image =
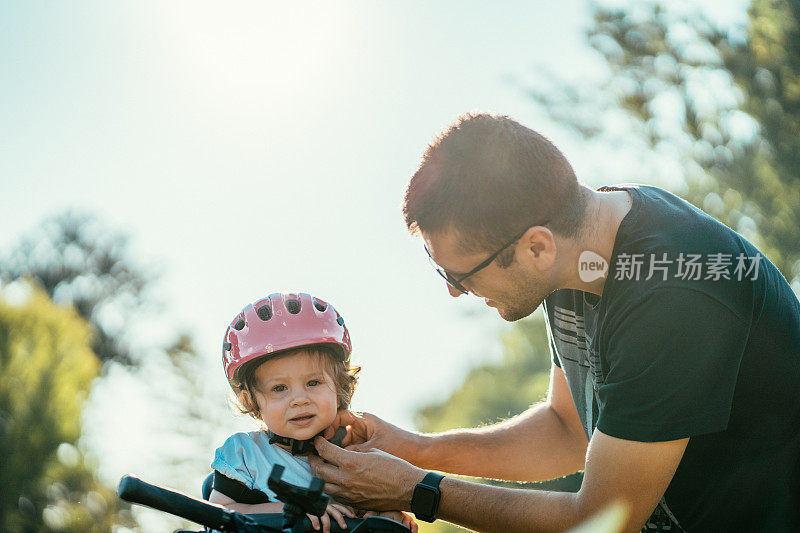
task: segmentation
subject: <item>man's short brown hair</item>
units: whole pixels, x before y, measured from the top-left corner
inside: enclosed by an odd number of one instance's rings
[[[482,114],[468,114],[461,117],[434,140],[427,148],[420,166],[407,185],[403,208],[406,225],[411,232],[423,231],[427,233],[455,230],[462,250],[473,252],[493,251],[529,226],[548,222],[547,228],[566,237],[576,237],[581,229],[586,201],[572,167],[560,151],[542,135],[505,116]]]

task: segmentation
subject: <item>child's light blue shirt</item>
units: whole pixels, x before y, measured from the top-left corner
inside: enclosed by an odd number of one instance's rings
[[[262,430],[245,433],[241,432],[234,434],[228,438],[222,446],[217,449],[211,467],[227,477],[244,483],[248,488],[263,491],[271,502],[279,501],[276,494],[268,488],[268,479],[273,466],[279,464],[285,467],[282,480],[297,486],[308,487],[313,477],[307,456],[295,456],[274,444],[270,444],[266,431]]]

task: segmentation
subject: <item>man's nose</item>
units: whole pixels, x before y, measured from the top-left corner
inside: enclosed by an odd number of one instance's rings
[[[458,297],[462,295],[463,293],[448,283],[446,283],[449,292],[452,297]]]

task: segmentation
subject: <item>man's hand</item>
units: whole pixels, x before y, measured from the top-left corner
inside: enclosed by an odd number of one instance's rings
[[[355,413],[348,410],[340,410],[329,427],[324,430],[323,437],[328,440],[332,438],[339,427],[346,427],[348,431],[342,443],[344,447],[356,443],[360,444],[368,440],[370,435],[374,432],[374,426],[364,417],[365,413]]]
[[[325,480],[324,492],[332,496],[338,501],[374,510],[409,510],[414,487],[424,478],[426,471],[418,468],[403,460],[376,449],[362,453],[341,449],[319,436],[314,443],[320,457],[309,457],[309,462],[315,475]]]
[[[347,435],[344,439],[343,446],[349,450],[356,451],[368,451],[374,449],[381,450],[414,463],[422,450],[422,436],[416,433],[406,431],[383,420],[369,413],[357,413],[344,410],[338,412],[332,424],[325,430],[324,437],[327,439],[331,438],[337,429],[343,426],[348,427]]]

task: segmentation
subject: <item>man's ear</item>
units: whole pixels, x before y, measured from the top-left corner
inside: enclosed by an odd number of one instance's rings
[[[540,226],[536,226],[529,229],[523,236],[521,240],[529,251],[539,270],[549,270],[555,261],[557,248],[554,236],[548,228]]]

